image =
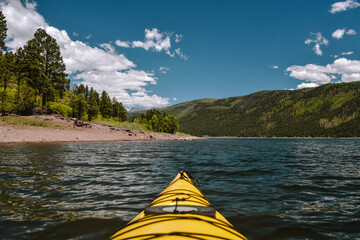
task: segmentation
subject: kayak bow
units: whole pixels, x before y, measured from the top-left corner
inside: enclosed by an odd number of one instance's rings
[[[242,239],[247,239],[243,235],[236,231],[230,223],[217,211],[213,208],[208,200],[196,186],[195,181],[188,173],[181,170],[173,180],[152,202],[150,206],[146,208],[133,219],[129,222],[127,226],[114,234],[110,239],[115,240],[120,240],[171,239],[199,239],[220,240],[231,239],[235,240]]]

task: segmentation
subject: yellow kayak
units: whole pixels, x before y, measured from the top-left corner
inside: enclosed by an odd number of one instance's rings
[[[146,208],[127,224],[127,226],[115,233],[110,239],[115,240],[130,240],[160,239],[164,240],[173,239],[193,239],[220,240],[230,239],[234,240],[241,239],[247,239],[243,235],[236,231],[230,223],[217,211],[213,208],[208,200],[196,186],[194,179],[187,173],[181,170],[174,179],[152,202],[150,206]]]

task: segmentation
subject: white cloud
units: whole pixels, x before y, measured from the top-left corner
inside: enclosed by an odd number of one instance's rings
[[[333,13],[344,11],[355,8],[360,7],[360,3],[355,0],[348,0],[341,2],[337,2],[331,5],[330,13],[335,14]]]
[[[303,81],[318,84],[323,84],[330,83],[334,80],[338,81],[338,77],[343,82],[360,81],[360,60],[349,60],[345,58],[339,58],[332,63],[325,66],[314,64],[308,64],[304,66],[295,65],[288,67],[286,71],[290,72],[290,76]]]
[[[278,69],[280,67],[276,65],[271,65],[270,67],[274,69]]]
[[[338,29],[332,33],[332,37],[337,39],[341,39],[345,33],[345,28],[343,29]]]
[[[21,47],[26,44],[27,41],[33,37],[33,35],[38,28],[45,28],[49,25],[45,21],[43,17],[35,11],[36,4],[31,5],[29,2],[26,2],[26,7],[23,7],[22,3],[18,0],[8,0],[0,2],[0,7],[3,13],[6,18],[8,28],[6,42],[7,47],[14,49]]]
[[[319,85],[315,83],[302,83],[298,85],[297,88],[297,89],[310,88],[318,87]]]
[[[342,52],[341,55],[351,55],[355,53],[352,51],[348,51],[350,52]]]
[[[125,41],[116,40],[115,43],[117,46],[122,47],[129,48],[130,47],[130,43]]]
[[[325,84],[331,82],[331,78],[326,73],[328,72],[326,68],[326,67],[321,66],[314,64],[308,64],[304,66],[294,65],[289,67],[285,70],[290,72],[290,76],[297,79],[302,80],[309,82],[314,82],[320,84]]]
[[[120,40],[116,40],[115,43],[117,46],[129,48],[129,47],[136,48],[142,48],[147,51],[152,50],[156,52],[164,52],[171,57],[175,57],[175,55],[179,55],[183,59],[187,61],[188,57],[180,51],[180,48],[174,50],[175,52],[170,51],[172,46],[171,41],[172,33],[161,32],[156,28],[152,29],[145,29],[145,37],[144,41],[133,41],[131,42],[127,41],[125,42]],[[175,42],[178,43],[182,40],[183,35],[179,34],[175,34]]]
[[[104,44],[100,44],[101,49],[102,48],[107,52],[111,54],[114,54],[115,53],[115,49],[111,44],[107,43],[102,43]]]
[[[323,53],[320,47],[320,44],[318,43],[317,42],[313,48],[313,50],[318,56],[322,56]]]
[[[159,66],[159,71],[164,74],[166,74],[168,70],[169,72],[170,68],[161,66],[160,68]]]
[[[323,45],[327,46],[329,44],[328,40],[324,37],[322,36],[321,32],[317,32],[319,33],[312,33],[310,34],[315,36],[315,38],[311,39],[310,38],[305,40],[305,44],[310,45],[308,44],[315,43],[314,47],[312,48],[316,55],[317,54],[318,56],[322,56],[323,53],[320,46]]]
[[[346,31],[346,34],[349,35],[356,35],[357,33],[355,30],[351,29],[350,29]]]
[[[344,35],[344,34],[349,35],[355,35],[358,33],[355,30],[351,29],[350,29],[346,31],[346,28],[342,28],[344,29],[338,29],[332,33],[332,37],[337,39],[341,39]]]
[[[80,35],[76,32],[73,32],[73,36],[77,37],[78,36]]]
[[[43,28],[50,35],[56,39],[60,47],[63,59],[67,67],[67,73],[71,74],[73,79],[83,80],[83,83],[95,88],[99,92],[106,90],[111,97],[115,97],[129,107],[137,105],[148,107],[163,106],[169,104],[169,99],[152,94],[144,88],[150,84],[156,84],[156,78],[153,73],[149,73],[144,71],[135,69],[136,65],[122,54],[117,54],[114,47],[108,43],[100,44],[100,48],[96,47],[92,47],[84,42],[71,40],[67,32],[48,25],[45,20],[40,14],[36,12],[36,3],[30,3],[26,1],[24,6],[19,0],[5,0],[0,3],[0,8],[5,16],[7,22],[8,28],[6,44],[9,48],[16,49],[25,45],[28,40],[32,39],[35,32],[38,28]]]
[[[333,64],[328,64],[329,68],[333,70],[332,71],[333,73],[342,74],[348,74],[348,75],[360,73],[360,61],[358,60],[349,60],[345,58],[338,58],[340,59],[336,59]]]
[[[352,74],[343,74],[341,79],[343,82],[347,82],[360,81],[360,73],[354,73]]]
[[[93,36],[89,34],[90,35],[85,36],[86,39],[89,39]]]
[[[133,41],[132,43],[132,47],[135,48],[142,48],[146,50],[147,51],[151,49],[157,52],[159,52],[163,51],[167,54],[172,57],[174,56],[170,51],[171,46],[170,35],[171,34],[166,33],[162,33],[156,28],[151,29],[153,30],[146,29],[145,32],[145,40],[143,41]]]

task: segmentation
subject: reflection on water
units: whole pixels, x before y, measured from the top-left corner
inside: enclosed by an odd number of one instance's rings
[[[237,229],[251,239],[351,239],[360,238],[360,180],[360,140],[354,139],[223,139],[198,140],[200,141],[88,143],[53,144],[45,145],[0,145],[0,239],[101,239],[106,238],[132,218],[142,209],[169,183],[179,170],[187,170],[197,177],[203,190],[213,205],[231,221]]]

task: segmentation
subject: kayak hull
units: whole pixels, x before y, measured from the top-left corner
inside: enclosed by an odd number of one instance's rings
[[[194,181],[188,173],[181,171],[174,179],[152,202],[149,206],[128,223],[128,225],[114,234],[110,239],[116,240],[125,239],[139,240],[150,239],[214,239],[246,239],[243,235],[236,231],[230,223],[217,211],[213,208],[208,200],[196,186]]]

